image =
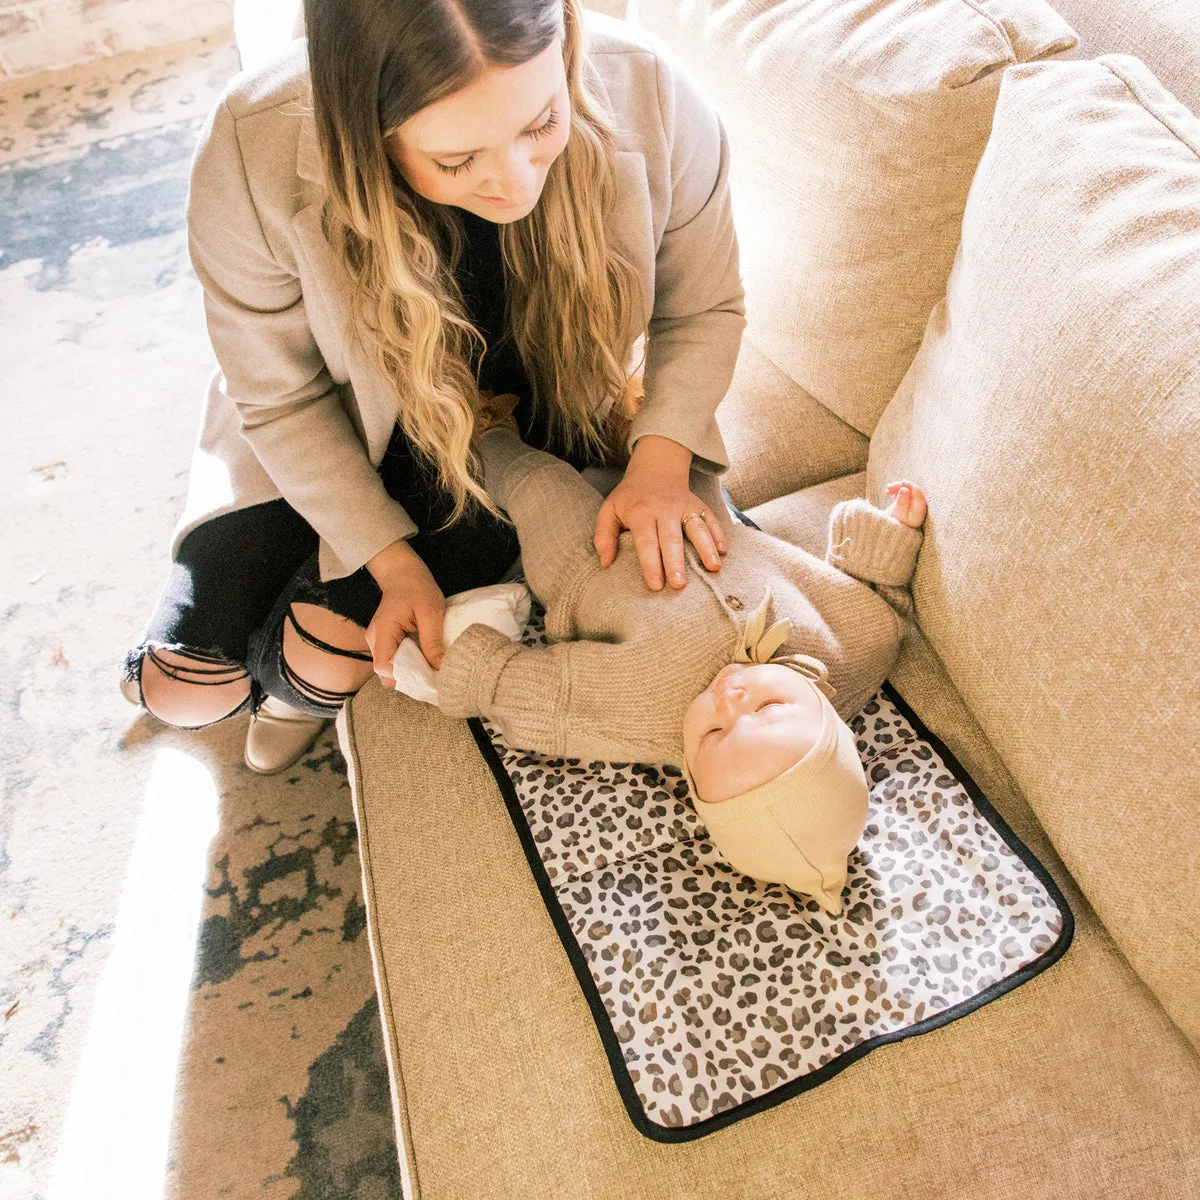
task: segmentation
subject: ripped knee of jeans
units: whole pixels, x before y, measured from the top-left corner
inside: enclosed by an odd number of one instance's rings
[[[148,656],[164,675],[198,686],[217,686],[249,679],[249,693],[237,706],[210,724],[226,720],[247,710],[255,714],[266,697],[265,692],[244,665],[233,660],[218,648],[202,648],[179,642],[144,641],[127,653],[123,661],[122,682],[136,686],[139,705],[150,713],[142,688],[142,664]],[[191,666],[175,663],[156,656],[156,651],[174,653],[194,660],[199,665]],[[206,726],[177,728],[198,729]]]

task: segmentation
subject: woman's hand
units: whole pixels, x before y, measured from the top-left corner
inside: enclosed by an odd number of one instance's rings
[[[425,563],[404,539],[391,544],[367,562],[366,566],[380,586],[382,597],[364,636],[373,656],[375,672],[388,687],[395,688],[392,664],[396,651],[406,634],[415,633],[423,656],[434,670],[440,669],[444,655],[443,634],[445,598]]]
[[[664,567],[667,581],[677,590],[686,584],[683,536],[689,538],[707,568],[714,571],[721,569],[720,557],[728,548],[718,519],[687,486],[692,452],[671,439],[655,435],[644,435],[638,439],[621,482],[609,494],[598,512],[594,542],[603,568],[611,564],[617,554],[618,536],[623,528],[631,529],[646,584],[656,591],[663,587]],[[688,520],[685,528],[682,520],[690,513],[699,513],[701,518]]]

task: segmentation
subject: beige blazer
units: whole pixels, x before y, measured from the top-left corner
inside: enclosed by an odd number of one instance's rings
[[[309,97],[305,42],[296,41],[283,57],[233,80],[202,131],[192,169],[187,212],[190,258],[202,285],[208,330],[219,366],[208,387],[184,511],[171,537],[172,561],[185,534],[208,518],[283,496],[318,531],[321,580],[348,576],[390,543],[418,532],[406,511],[386,493],[377,471],[395,424],[395,397],[349,333],[351,280],[320,230],[325,192]],[[731,381],[745,323],[744,296],[728,189],[729,150],[723,123],[692,77],[658,37],[591,10],[584,10],[585,71],[618,123],[617,196],[608,232],[613,244],[636,264],[641,278],[643,311],[628,335],[632,369],[639,337],[646,330],[645,398],[626,438],[628,447],[647,432],[670,437],[692,449],[697,467],[717,475],[730,465],[714,414]]]

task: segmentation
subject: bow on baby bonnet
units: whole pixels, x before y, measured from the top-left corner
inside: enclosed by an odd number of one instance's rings
[[[773,599],[769,586],[764,586],[763,599],[746,620],[738,650],[733,661],[752,664],[778,663],[807,676],[832,701],[837,691],[828,678],[828,670],[824,663],[812,656],[796,653],[773,657],[791,634],[791,621],[785,618],[767,627],[767,616]]]

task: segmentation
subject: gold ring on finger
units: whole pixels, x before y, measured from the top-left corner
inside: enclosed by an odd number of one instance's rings
[[[703,520],[706,515],[702,512],[692,512],[684,516],[681,521],[681,528],[685,528],[688,521],[692,519],[698,518]]]

